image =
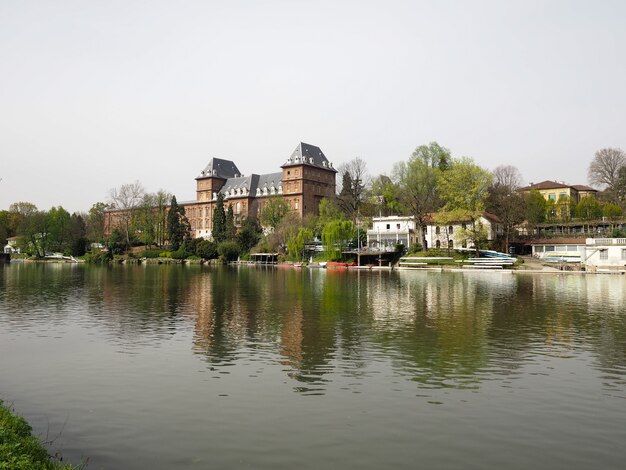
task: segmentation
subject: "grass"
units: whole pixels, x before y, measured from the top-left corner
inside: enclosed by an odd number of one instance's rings
[[[0,400],[0,469],[23,470],[40,469],[44,470],[73,469],[78,467],[62,464],[49,455],[47,451],[38,438],[32,435],[32,429],[25,419],[17,415]]]

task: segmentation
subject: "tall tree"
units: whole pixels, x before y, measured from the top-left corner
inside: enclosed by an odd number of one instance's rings
[[[134,183],[124,184],[117,188],[110,189],[109,195],[113,208],[119,210],[119,218],[122,223],[127,246],[130,246],[130,227],[136,211],[142,200],[145,193],[143,186],[137,180]]]
[[[103,243],[105,240],[104,230],[105,216],[105,211],[110,208],[110,205],[102,202],[98,202],[93,204],[88,213],[86,220],[86,227],[88,239],[94,242]]]
[[[225,225],[226,231],[226,239],[230,240],[235,239],[236,235],[236,228],[234,219],[234,215],[233,208],[231,204],[229,204],[226,213]]]
[[[467,232],[468,237],[473,243],[478,254],[479,246],[484,237],[484,231],[478,222],[485,209],[490,187],[492,182],[492,174],[478,165],[470,158],[465,157],[460,159],[454,159],[449,169],[441,173],[438,184],[442,200],[445,202],[444,211],[455,211],[464,212],[471,225]]]
[[[406,206],[408,213],[415,218],[416,227],[420,235],[422,246],[427,247],[425,226],[428,215],[442,207],[438,183],[441,175],[449,169],[451,158],[449,150],[432,141],[428,146],[424,145],[417,147],[407,163],[401,162],[394,167],[394,178],[400,189],[401,202]]]
[[[364,201],[366,189],[369,184],[369,176],[367,170],[367,165],[365,161],[358,157],[339,166],[339,172],[342,176],[342,186],[338,198],[340,205],[349,219],[355,220]]]
[[[500,218],[503,224],[504,236],[504,251],[508,252],[510,239],[515,227],[524,221],[526,216],[524,196],[518,191],[522,185],[522,179],[521,174],[517,168],[513,166],[497,166],[492,173],[493,180],[486,203],[486,209]]]
[[[214,209],[213,218],[212,238],[216,243],[220,243],[226,239],[226,216],[224,208],[224,195],[220,192],[218,192],[216,206]]]
[[[185,214],[184,207],[177,204],[176,196],[172,196],[169,210],[167,216],[167,229],[169,240],[173,250],[175,251],[179,249],[181,245],[190,239],[190,225]]]
[[[548,209],[546,200],[538,190],[534,189],[527,193],[524,198],[526,205],[526,217],[529,233],[533,233],[536,225],[542,223],[546,220]]]
[[[588,173],[589,183],[600,186],[605,186],[611,190],[615,189],[620,169],[626,165],[626,154],[621,148],[604,148],[599,150],[595,153],[594,157],[589,166]]]

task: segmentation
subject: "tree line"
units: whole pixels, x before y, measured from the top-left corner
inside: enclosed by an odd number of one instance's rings
[[[53,251],[78,256],[85,254],[93,243],[107,247],[109,254],[127,253],[135,246],[141,246],[147,256],[169,255],[181,258],[189,257],[235,259],[252,251],[281,253],[288,258],[299,261],[305,257],[306,247],[314,241],[322,242],[326,259],[338,259],[347,247],[363,245],[369,219],[374,216],[403,215],[414,217],[422,246],[426,246],[425,226],[430,222],[445,227],[461,220],[467,224],[455,237],[477,248],[486,246],[487,233],[478,220],[486,210],[500,219],[505,233],[499,247],[506,250],[518,226],[524,222],[531,234],[535,226],[544,222],[591,221],[604,217],[614,221],[621,219],[626,202],[626,156],[621,149],[609,148],[597,151],[588,168],[589,182],[603,188],[597,198],[585,197],[576,203],[566,198],[547,200],[537,191],[521,192],[523,181],[520,171],[514,166],[500,166],[491,171],[481,167],[470,157],[453,157],[449,149],[433,142],[417,147],[407,160],[394,164],[390,175],[370,176],[365,160],[355,158],[338,167],[338,195],[321,201],[319,215],[300,218],[281,196],[270,197],[263,206],[259,221],[249,217],[235,223],[232,206],[225,204],[223,195],[219,193],[213,216],[212,236],[210,240],[194,239],[184,210],[173,195],[164,190],[149,194],[138,181],[110,189],[108,201],[95,203],[88,213],[69,213],[59,206],[43,212],[29,202],[19,202],[0,212],[0,241],[19,235],[22,250],[37,257]],[[105,211],[118,208],[119,224],[107,238],[104,232]]]

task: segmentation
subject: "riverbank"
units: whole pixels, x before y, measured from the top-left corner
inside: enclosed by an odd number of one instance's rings
[[[49,455],[46,449],[37,437],[32,435],[32,429],[25,419],[17,415],[0,400],[0,468],[13,469],[17,470],[48,469],[57,470],[61,469],[68,470],[78,468],[71,465],[62,464]]]

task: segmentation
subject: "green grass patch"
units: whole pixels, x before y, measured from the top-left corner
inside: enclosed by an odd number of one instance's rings
[[[51,457],[38,438],[32,435],[32,429],[28,423],[21,417],[16,415],[0,401],[0,469],[25,470],[40,469],[44,470],[53,469],[72,469],[77,468],[70,465],[65,465],[58,462]]]

